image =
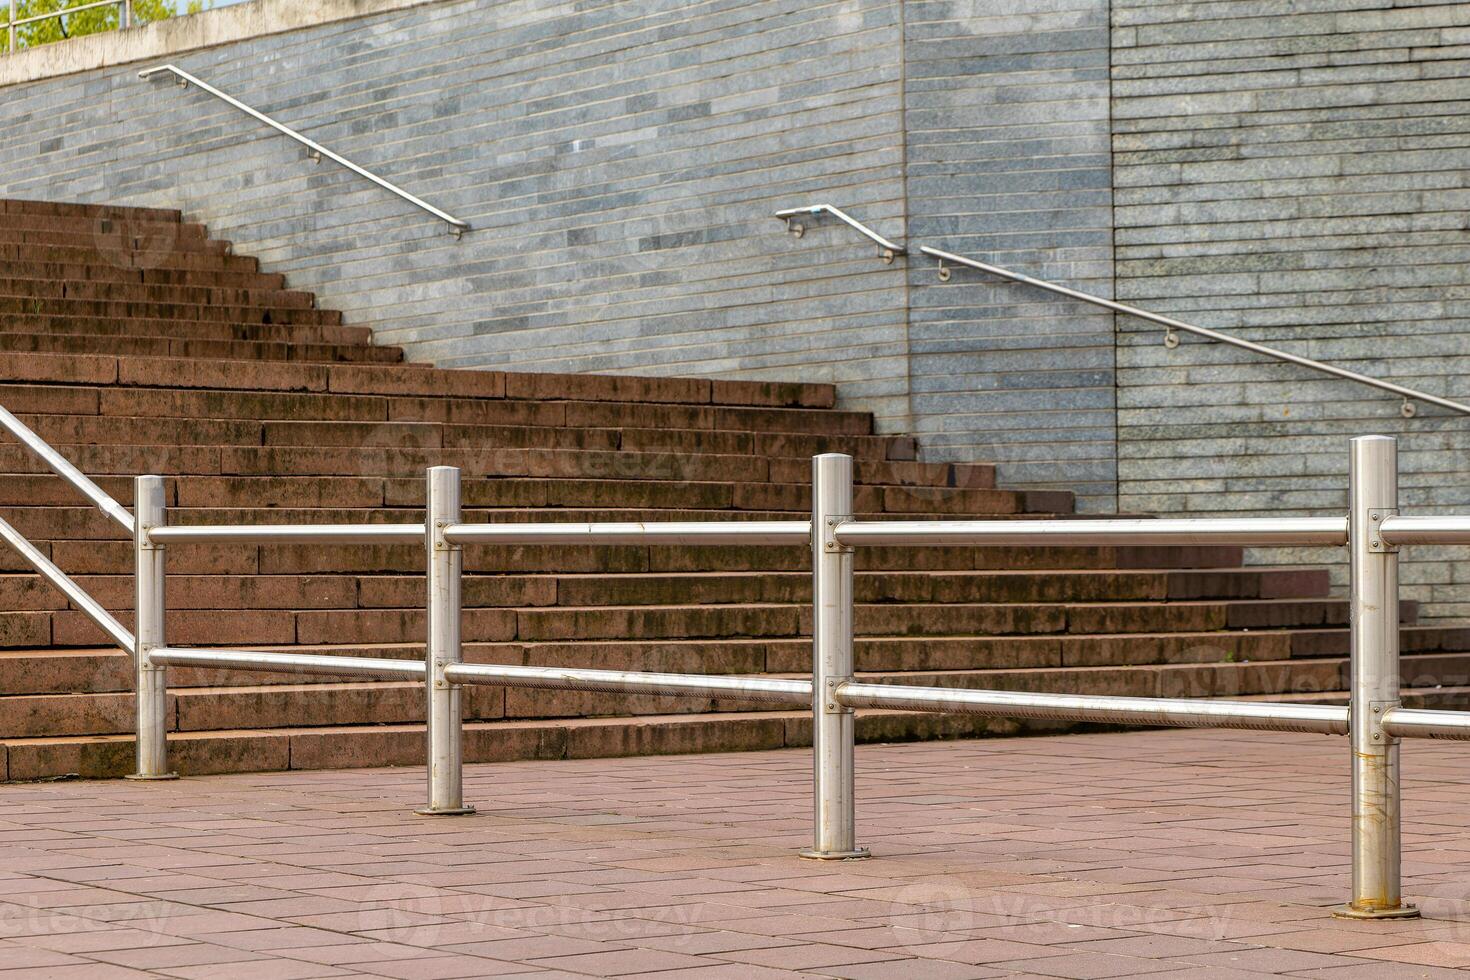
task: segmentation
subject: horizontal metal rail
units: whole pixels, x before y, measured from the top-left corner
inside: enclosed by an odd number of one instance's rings
[[[1380,530],[1383,540],[1392,545],[1417,544],[1470,544],[1470,516],[1389,516],[1383,520]]]
[[[1175,319],[939,249],[922,245],[920,252],[939,261],[942,269],[944,263],[968,267],[1119,313],[1161,325],[1172,331],[1182,331],[1288,363],[1399,395],[1412,410],[1411,401],[1420,401],[1463,414],[1470,414],[1470,406],[1328,364]],[[1412,415],[1411,409],[1403,414]]]
[[[32,568],[66,596],[68,600],[100,627],[120,647],[130,653],[134,651],[135,637],[121,623],[6,521],[0,518],[0,536],[16,550]]]
[[[24,446],[45,462],[52,471],[84,495],[101,510],[126,530],[130,535],[134,533],[134,520],[132,514],[122,505],[104,491],[8,410],[0,406],[0,426],[18,439]]]
[[[810,521],[712,521],[708,522],[621,523],[600,523],[454,524],[444,528],[444,539],[453,544],[523,544],[644,545],[667,544],[732,545],[804,545],[810,541]]]
[[[727,699],[810,707],[813,685],[810,680],[769,678],[760,676],[694,675],[556,667],[457,663],[444,666],[445,680],[455,683],[472,683],[543,689],[573,690],[610,693]]]
[[[971,545],[1080,546],[1137,545],[1344,546],[1347,542],[1347,518],[1270,518],[1066,520],[924,521],[845,521],[836,525],[832,534],[843,545]]]
[[[179,525],[155,527],[148,530],[149,541],[158,545],[191,543],[236,544],[279,544],[302,543],[337,544],[415,544],[423,542],[425,534],[424,524],[361,524],[325,525]]]
[[[849,682],[838,685],[834,693],[840,703],[848,707],[973,714],[1002,717],[1181,727],[1209,727],[1346,735],[1349,723],[1349,708],[1341,706],[1215,700],[1074,695],[926,687]]]
[[[832,204],[818,204],[808,206],[786,209],[775,212],[775,217],[786,222],[788,230],[796,237],[801,237],[804,233],[804,227],[793,219],[805,215],[816,216],[825,213],[837,218],[867,238],[880,246],[881,255],[885,262],[891,262],[896,255],[907,254],[907,247],[887,238]]]
[[[401,660],[359,657],[205,648],[169,648],[151,650],[148,657],[155,665],[208,667],[290,673],[375,677],[392,679],[423,680],[427,669],[424,660]]]
[[[1381,726],[1386,733],[1395,737],[1407,737],[1454,740],[1470,740],[1470,711],[1453,711],[1392,707],[1385,713]]]
[[[183,83],[197,85],[201,90],[306,147],[317,158],[325,157],[445,222],[456,239],[471,228],[469,223],[432,205],[301,134],[172,64],[165,64],[141,70],[138,74],[140,78],[147,80],[160,75],[172,75]]]

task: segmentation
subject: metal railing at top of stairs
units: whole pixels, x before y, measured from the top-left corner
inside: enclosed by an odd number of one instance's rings
[[[138,74],[141,79],[148,80],[155,77],[173,76],[182,88],[191,85],[264,124],[306,147],[310,156],[319,163],[324,156],[446,223],[451,235],[458,239],[471,228],[470,224],[428,203],[391,182],[375,174],[246,104],[173,64],[164,64],[142,70]]]
[[[919,253],[937,260],[939,280],[947,282],[951,277],[946,263],[978,270],[1012,282],[1023,284],[1165,327],[1164,345],[1172,350],[1179,345],[1178,332],[1184,332],[1324,374],[1372,387],[1402,397],[1401,414],[1407,418],[1416,415],[1414,402],[1425,402],[1457,413],[1470,415],[1470,405],[1379,379],[1186,322],[930,246],[920,246]],[[884,262],[891,262],[894,254],[907,254],[904,247],[895,245],[835,207],[826,204],[776,211],[774,216],[790,223],[794,215],[829,213],[885,247]],[[799,225],[791,230],[799,238],[804,231]]]
[[[48,20],[61,19],[78,12],[109,7],[119,7],[119,25],[122,30],[132,27],[133,15],[133,0],[99,0],[67,7],[22,18],[17,18],[17,7],[16,0],[8,0],[7,41],[7,53],[15,53],[17,49],[17,41],[16,28]]]

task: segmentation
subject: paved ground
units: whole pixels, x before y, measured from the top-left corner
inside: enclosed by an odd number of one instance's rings
[[[809,757],[804,751],[470,766],[466,793],[483,812],[461,819],[412,816],[424,790],[420,771],[396,769],[209,777],[172,783],[84,782],[0,786],[0,972],[0,977],[400,978],[626,976],[738,978],[824,977],[941,980],[1003,976],[1201,978],[1230,980],[1281,974],[1342,980],[1462,976],[1470,956],[1470,751],[1452,744],[1406,744],[1406,890],[1430,916],[1412,923],[1348,923],[1327,915],[1347,891],[1346,742],[1329,737],[1209,732],[1150,732],[859,748],[859,829],[875,860],[824,866],[792,856],[807,841]]]

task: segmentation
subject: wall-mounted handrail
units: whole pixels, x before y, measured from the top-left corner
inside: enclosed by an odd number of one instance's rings
[[[182,86],[195,85],[203,91],[272,128],[306,147],[315,159],[326,157],[443,221],[448,225],[451,234],[458,238],[471,228],[470,224],[432,205],[301,134],[172,64],[165,64],[139,71],[139,77],[146,80],[165,74],[174,76]]]
[[[1010,281],[1024,284],[1119,313],[1164,326],[1167,331],[1165,343],[1171,347],[1178,346],[1174,331],[1182,331],[1319,372],[1396,394],[1404,399],[1402,413],[1408,418],[1414,416],[1412,401],[1422,401],[1462,414],[1470,415],[1470,406],[1328,364],[1134,307],[963,256],[927,246],[921,246],[920,252],[939,261],[941,279],[948,280],[945,263],[976,269]]]
[[[891,263],[896,255],[907,254],[907,247],[890,240],[835,206],[830,204],[818,204],[776,211],[774,217],[785,222],[789,231],[796,237],[802,237],[805,229],[803,225],[794,219],[799,216],[829,214],[845,223],[878,245],[881,250],[880,254],[885,263]]]

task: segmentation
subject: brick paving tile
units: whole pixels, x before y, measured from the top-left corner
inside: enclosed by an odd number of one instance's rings
[[[1257,948],[1225,953],[1214,953],[1187,956],[1192,963],[1258,971],[1281,973],[1355,965],[1362,961],[1347,956],[1310,952],[1291,949]]]
[[[1378,948],[1354,949],[1352,956],[1386,960],[1402,963],[1454,968],[1470,968],[1470,945],[1456,942],[1429,942],[1404,945],[1395,945]]]
[[[182,966],[228,964],[267,958],[255,952],[230,948],[209,943],[193,943],[189,944],[159,947],[148,949],[101,951],[88,954],[92,958],[102,962],[148,970]]]
[[[994,968],[937,960],[910,960],[897,966],[891,961],[824,968],[822,974],[846,980],[949,980],[984,980],[995,977],[1016,977],[1015,973]]]
[[[355,964],[357,969],[372,974],[404,980],[458,980],[462,978],[472,978],[513,975],[526,972],[524,964],[508,963],[456,954],[422,956],[417,958]]]
[[[1051,956],[1040,959],[1026,959],[1001,961],[993,964],[1008,971],[1075,980],[1102,980],[1106,978],[1141,976],[1176,969],[1180,964],[1176,961],[1142,958],[1101,953],[1074,953],[1069,955]]]
[[[632,974],[685,969],[696,969],[710,965],[708,961],[697,957],[658,950],[629,949],[624,950],[555,957],[537,960],[534,965],[605,977],[619,977]]]
[[[1183,967],[1162,972],[1147,974],[1149,980],[1269,980],[1282,975],[1215,967],[1185,966]]]
[[[627,947],[611,943],[556,936],[539,936],[530,938],[470,943],[446,947],[456,951],[511,961],[531,961],[560,956],[572,956],[582,954],[593,954]]]
[[[719,954],[719,958],[744,963],[796,970],[872,962],[898,961],[906,958],[899,952],[858,949],[854,947],[812,942],[802,944],[761,949],[734,950]]]
[[[1387,935],[1376,929],[1368,932],[1326,928],[1320,928],[1301,931],[1270,933],[1269,943],[1276,947],[1322,953],[1351,953],[1355,955],[1366,955],[1363,951],[1388,949],[1424,942],[1418,935]],[[1383,958],[1394,959],[1398,958],[1390,955]]]
[[[1030,944],[991,939],[973,939],[960,941],[912,945],[905,947],[906,952],[914,956],[953,960],[964,963],[985,964],[1015,959],[1026,959],[1065,955],[1069,950],[1037,944]]]
[[[394,959],[416,959],[426,956],[425,948],[382,942],[359,942],[356,937],[344,936],[341,943],[282,949],[273,951],[276,957],[330,965],[355,966],[361,963]]]
[[[1384,962],[1353,966],[1293,972],[1290,976],[1309,978],[1316,980],[1465,980],[1465,972],[1431,966],[1398,964]]]
[[[717,954],[737,950],[767,949],[800,945],[799,939],[765,937],[726,931],[702,931],[690,934],[642,937],[632,941],[641,947],[691,955]]]
[[[351,971],[323,965],[272,959],[273,960],[231,964],[228,971],[228,980],[316,980],[320,978],[340,978],[349,975]],[[218,966],[199,966],[167,970],[167,975],[185,980],[219,980],[221,972]]]
[[[60,952],[7,943],[0,943],[0,970],[41,969],[78,964],[86,964],[87,960],[65,954]]]
[[[1233,955],[1251,948],[1240,944],[1178,936],[1141,935],[1132,937],[1091,941],[1076,944],[1076,948],[1099,952],[1148,957],[1189,957],[1192,961],[1211,954]]]
[[[18,980],[29,980],[40,977],[46,980],[154,980],[159,974],[106,964],[94,963],[85,963],[78,965],[71,965],[48,967],[39,971],[28,967],[12,970],[0,968],[0,976],[9,980],[12,976]]]
[[[690,969],[662,970],[621,975],[618,980],[811,980],[816,974],[752,966],[744,964],[713,964]],[[533,975],[526,975],[526,980],[557,980],[562,977],[573,980],[573,974],[538,973]],[[577,978],[584,978],[586,974],[577,974]]]

